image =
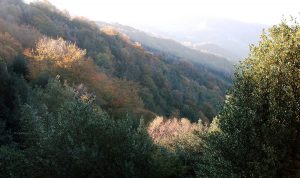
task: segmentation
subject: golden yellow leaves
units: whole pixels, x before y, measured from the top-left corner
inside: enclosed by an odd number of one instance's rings
[[[133,45],[137,48],[142,49],[142,44],[139,42],[135,42]]]
[[[23,54],[28,57],[30,62],[29,67],[32,75],[34,76],[41,72],[46,70],[51,71],[58,68],[70,68],[77,63],[78,63],[84,59],[86,51],[79,48],[74,44],[65,41],[61,38],[56,39],[52,39],[47,37],[42,37],[36,44],[36,48],[33,50],[26,49]]]
[[[52,62],[55,65],[59,67],[65,68],[70,67],[73,63],[78,62],[78,61],[83,59],[86,53],[86,51],[79,48],[74,44],[65,41],[61,38],[60,38],[56,40],[49,38],[45,37],[41,39],[40,39],[36,45],[36,48],[34,52],[34,56],[35,60],[40,61],[48,60]]]
[[[107,35],[112,36],[118,36],[124,41],[128,43],[130,43],[130,38],[125,34],[118,31],[115,27],[109,26],[105,26],[103,27],[99,30]]]
[[[103,27],[99,30],[102,32],[106,34],[106,35],[113,36],[118,35],[119,32],[113,27],[111,26],[106,26],[104,27]]]

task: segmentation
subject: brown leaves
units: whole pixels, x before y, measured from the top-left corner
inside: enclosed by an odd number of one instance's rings
[[[4,59],[7,63],[12,63],[14,59],[19,53],[21,50],[21,46],[19,42],[12,37],[9,33],[5,32],[6,33],[0,33],[0,58]]]
[[[109,108],[111,112],[110,114],[115,114],[119,112],[131,112],[135,109],[143,108],[143,103],[138,95],[139,89],[136,83],[124,80],[109,77],[97,67],[93,61],[85,58],[86,51],[79,48],[74,44],[65,41],[61,38],[57,39],[53,39],[46,37],[42,37],[37,43],[35,49],[31,50],[28,49],[24,50],[24,55],[29,58],[29,67],[31,76],[34,80],[42,73],[46,72],[52,76],[60,75],[64,80],[68,80],[68,82],[76,85],[83,84],[88,88],[89,92],[93,93],[97,98],[97,103],[104,108]]]
[[[8,32],[12,36],[18,41],[21,43],[24,48],[33,47],[35,46],[35,42],[40,38],[42,37],[42,35],[39,31],[32,27],[27,25],[21,25],[9,22],[4,20],[0,18],[0,31],[4,32]]]

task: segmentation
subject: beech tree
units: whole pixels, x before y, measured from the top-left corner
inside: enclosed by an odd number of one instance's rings
[[[58,38],[57,40],[46,37],[43,37],[38,41],[34,50],[30,51],[29,49],[25,50],[24,54],[30,59],[29,67],[31,72],[32,77],[35,77],[43,71],[48,71],[52,74],[58,68],[69,68],[73,65],[78,62],[83,61],[86,53],[85,50],[82,50],[75,45],[69,42],[65,41],[61,38]]]

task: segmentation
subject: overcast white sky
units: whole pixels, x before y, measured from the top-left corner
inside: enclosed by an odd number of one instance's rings
[[[182,22],[188,19],[193,19],[204,16],[221,18],[225,18],[247,22],[255,22],[270,25],[279,22],[283,15],[288,17],[291,15],[299,17],[300,7],[300,0],[48,0],[60,9],[66,9],[73,15],[86,17],[94,20],[98,20],[108,22],[116,22],[133,26],[147,25],[160,27]],[[34,0],[25,0],[28,2]]]

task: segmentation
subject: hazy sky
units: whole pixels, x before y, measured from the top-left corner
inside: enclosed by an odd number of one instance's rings
[[[279,22],[283,14],[288,17],[291,15],[299,17],[300,7],[300,0],[48,0],[53,4],[59,8],[68,10],[73,15],[88,17],[93,20],[98,20],[108,22],[116,22],[133,26],[147,25],[161,27],[168,26],[177,23],[184,22],[189,19],[195,19],[203,16],[232,19],[247,22],[255,22],[269,25]],[[33,0],[25,0],[29,2]]]

